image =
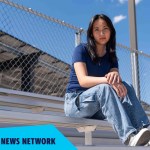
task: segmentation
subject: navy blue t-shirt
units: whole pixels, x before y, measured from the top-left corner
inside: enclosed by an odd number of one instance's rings
[[[85,88],[81,87],[79,83],[75,72],[74,65],[75,62],[84,62],[86,64],[87,70],[89,76],[102,77],[103,77],[109,72],[111,68],[118,68],[118,63],[117,61],[114,63],[113,64],[109,62],[109,56],[107,52],[103,57],[99,57],[99,62],[97,63],[93,62],[89,54],[87,49],[87,45],[82,43],[83,44],[78,45],[75,49],[73,54],[72,61],[70,76],[70,79],[67,86],[66,92],[83,91],[87,90],[89,88]]]

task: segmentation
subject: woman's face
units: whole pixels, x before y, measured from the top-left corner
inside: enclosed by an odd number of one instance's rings
[[[102,19],[99,19],[95,21],[93,25],[93,31],[92,31],[94,39],[95,39],[96,43],[96,44],[101,45],[106,45],[110,38],[111,33],[110,29],[107,24],[106,21]]]

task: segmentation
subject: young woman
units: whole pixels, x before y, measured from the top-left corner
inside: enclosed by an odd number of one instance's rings
[[[143,109],[136,96],[132,85],[122,81],[120,75],[119,76],[118,63],[116,53],[116,32],[110,19],[106,15],[102,14],[98,14],[93,17],[90,22],[87,32],[87,44],[81,44],[76,47],[73,55],[72,64],[69,83],[68,84],[65,97],[65,112],[66,116],[74,117],[99,119],[100,120],[107,119],[109,123],[111,123],[114,129],[123,143],[130,146],[136,146],[143,145],[147,144],[150,140],[150,132],[147,128],[150,123]]]

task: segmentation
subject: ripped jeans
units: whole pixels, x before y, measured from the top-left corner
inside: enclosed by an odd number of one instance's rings
[[[123,83],[127,89],[127,95],[122,99],[120,99],[114,90],[111,85],[105,84],[100,84],[93,87],[83,92],[79,92],[67,93],[65,95],[65,101],[64,108],[66,116],[72,117],[85,118],[90,118],[102,120],[106,119],[112,126],[118,135],[123,144],[125,142],[130,134],[135,132],[135,133],[139,131],[140,129],[144,127],[148,127],[150,123],[147,116],[140,103],[136,96],[133,86],[125,82],[123,82]]]

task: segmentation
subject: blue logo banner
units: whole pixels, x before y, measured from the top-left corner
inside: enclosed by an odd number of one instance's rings
[[[4,128],[0,128],[0,150],[77,150],[77,148],[60,132],[55,126],[51,125],[35,125],[37,126],[32,126],[14,127]]]

